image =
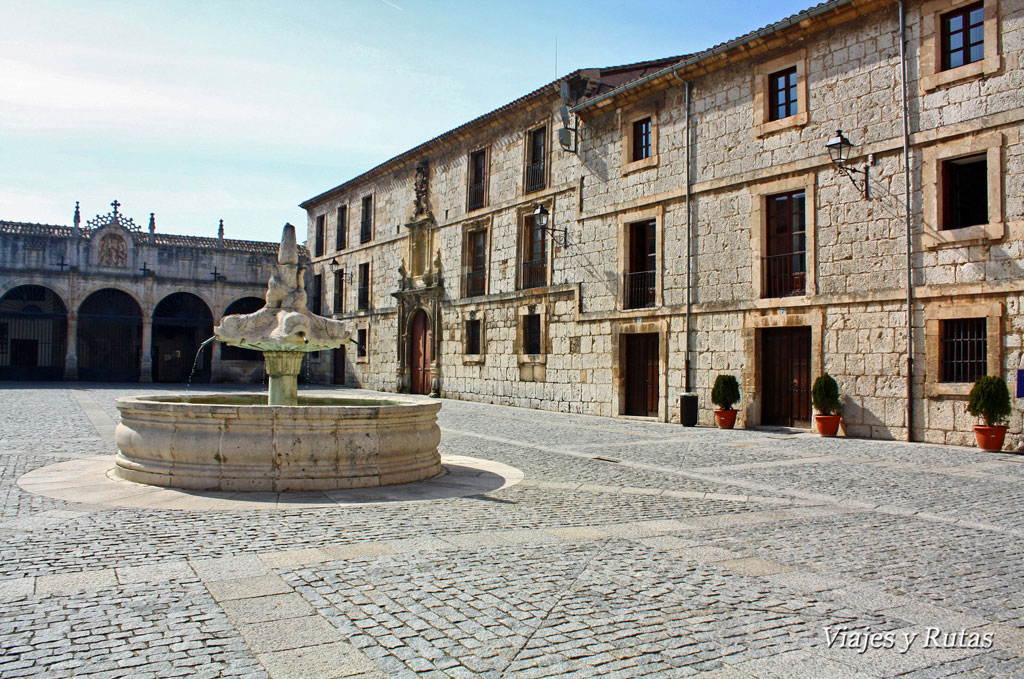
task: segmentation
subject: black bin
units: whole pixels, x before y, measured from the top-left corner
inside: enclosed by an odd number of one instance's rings
[[[691,427],[697,425],[698,417],[698,396],[694,393],[685,393],[680,396],[681,425]]]

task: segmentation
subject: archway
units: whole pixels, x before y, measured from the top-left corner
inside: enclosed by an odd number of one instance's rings
[[[410,343],[411,393],[426,395],[430,393],[432,352],[431,351],[431,332],[430,323],[425,311],[421,309],[416,311],[411,322]]]
[[[223,315],[240,315],[254,313],[265,306],[265,300],[257,297],[246,297],[233,301],[226,309]],[[221,361],[262,361],[263,357],[260,351],[241,348],[225,344],[221,348]]]
[[[0,300],[0,379],[21,380],[62,380],[66,355],[67,309],[59,296],[50,289],[36,285],[22,285],[9,290]]]
[[[79,307],[77,346],[79,379],[83,381],[138,381],[140,376],[142,329],[142,312],[137,302],[127,293],[114,289],[101,289],[89,295]]]
[[[212,350],[205,350],[197,363],[197,353],[202,343],[213,335],[213,319],[211,311],[204,301],[194,294],[183,292],[167,295],[154,309],[152,329],[152,378],[154,382],[186,382],[196,367],[191,381],[209,382]]]

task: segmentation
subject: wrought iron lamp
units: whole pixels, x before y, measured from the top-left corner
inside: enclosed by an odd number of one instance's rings
[[[826,144],[833,166],[845,174],[866,200],[870,198],[870,164],[866,163],[861,169],[849,166],[850,151],[854,145],[850,140],[843,135],[842,130],[836,130],[836,136],[830,139]],[[854,173],[864,175],[862,187],[855,178]]]
[[[330,261],[329,266],[331,272],[336,274],[341,265],[337,257],[335,257]],[[343,273],[343,277],[346,283],[351,284],[353,275],[351,271]]]
[[[556,229],[549,226],[549,221],[550,214],[546,207],[539,203],[533,214],[534,223],[536,227],[550,234],[555,244],[561,247],[567,247],[568,243],[567,226],[560,229]],[[562,238],[560,243],[557,237],[559,234]]]

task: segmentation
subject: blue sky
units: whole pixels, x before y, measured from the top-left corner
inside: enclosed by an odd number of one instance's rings
[[[69,224],[76,199],[82,202],[84,220],[108,211],[111,200],[120,199],[123,212],[144,225],[155,211],[159,231],[212,236],[223,218],[228,237],[277,240],[282,223],[306,224],[297,203],[332,187],[417,144],[552,81],[558,75],[580,68],[612,65],[697,51],[780,19],[814,4],[811,0],[718,1],[462,2],[399,0],[145,2],[5,0],[0,7],[0,219]]]

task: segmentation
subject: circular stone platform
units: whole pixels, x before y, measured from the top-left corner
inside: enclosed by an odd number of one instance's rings
[[[476,495],[515,485],[523,480],[523,473],[517,469],[497,462],[462,456],[441,456],[442,474],[430,479],[407,484],[369,488],[317,491],[285,492],[237,492],[177,490],[124,481],[113,476],[114,456],[106,455],[57,463],[34,470],[20,477],[17,482],[24,491],[48,497],[77,503],[146,509],[193,511],[233,511],[319,508],[376,503],[427,501]]]

